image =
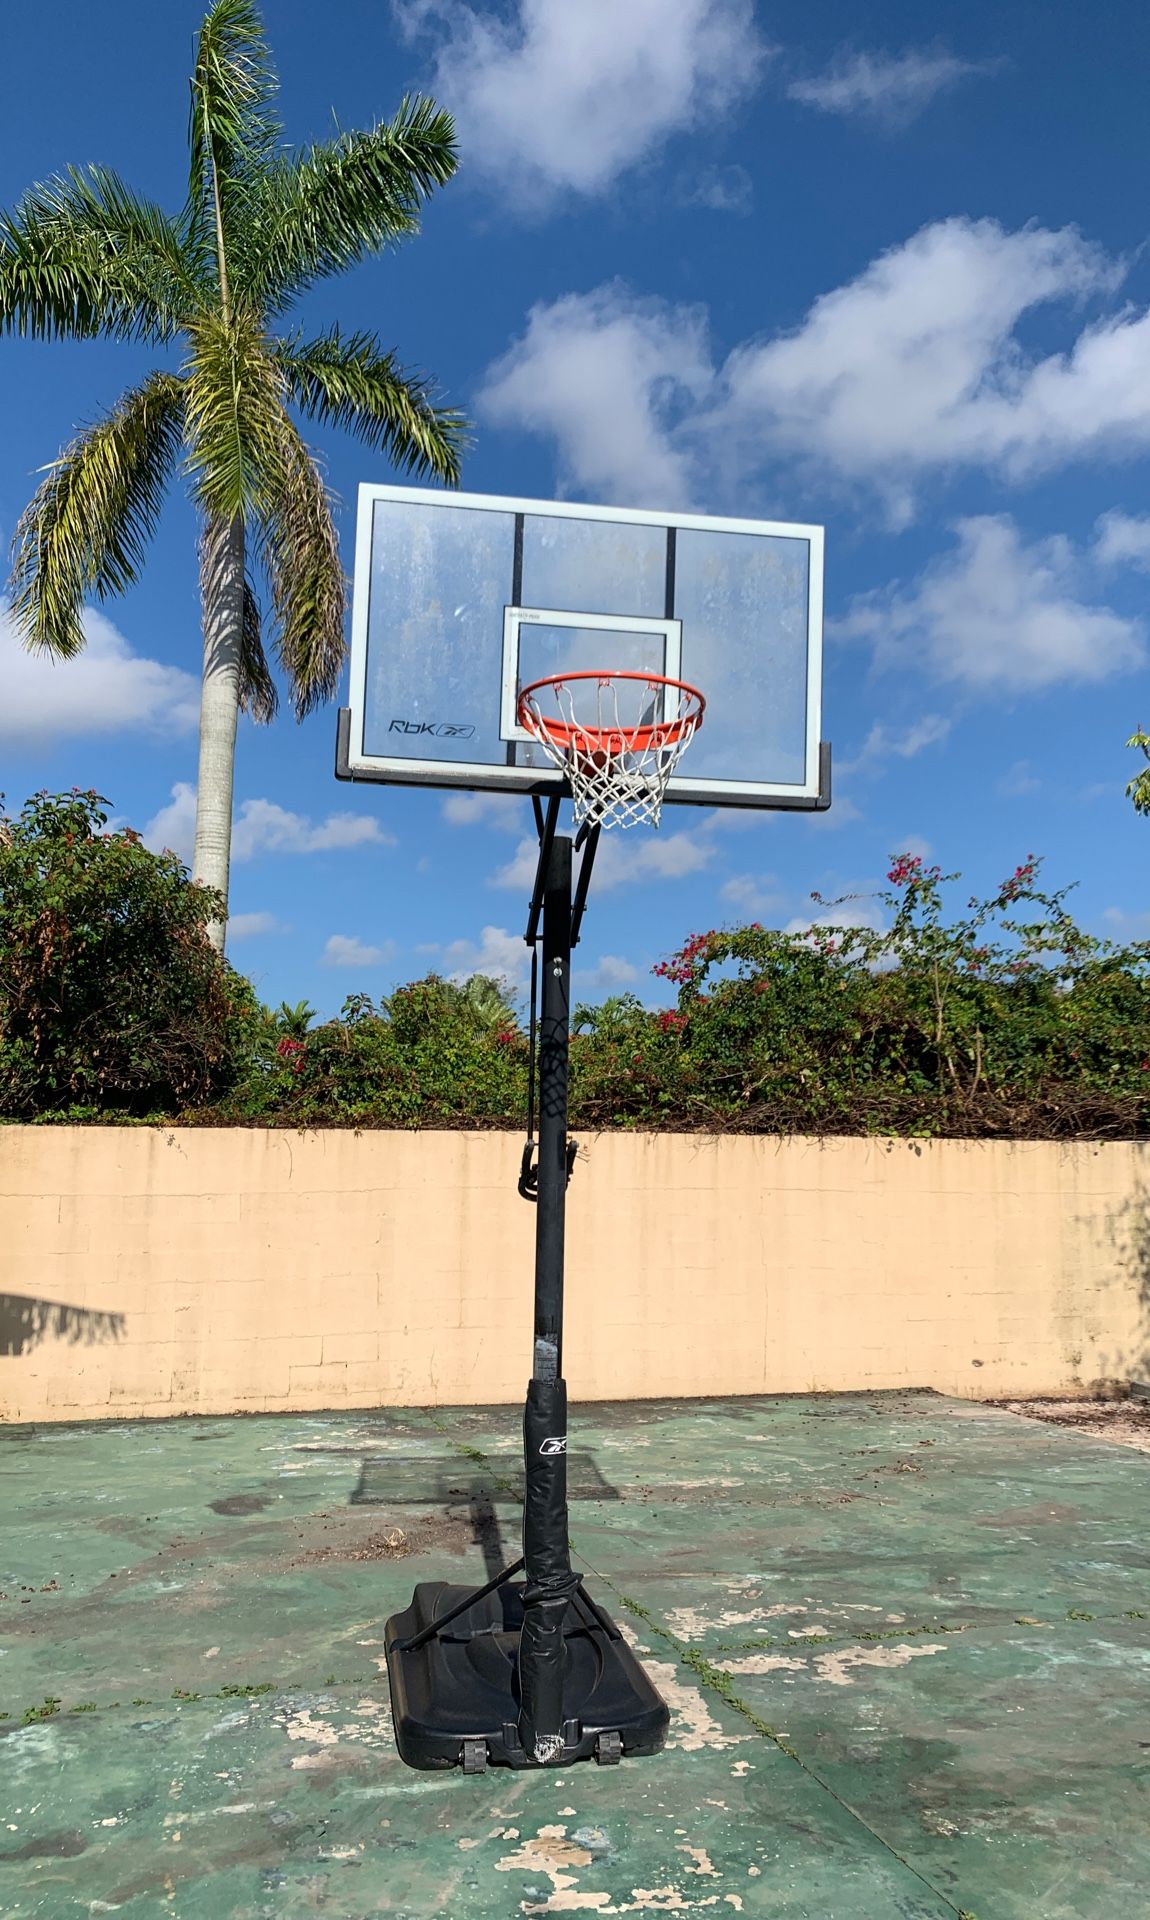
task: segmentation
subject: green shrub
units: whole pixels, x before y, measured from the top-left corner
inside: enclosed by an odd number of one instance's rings
[[[1120,947],[1082,932],[1065,907],[1068,889],[1049,895],[1039,885],[1040,862],[1029,856],[989,899],[968,901],[966,915],[946,916],[943,886],[958,879],[905,854],[893,860],[882,902],[890,919],[884,927],[825,925],[791,936],[755,926],[695,935],[655,971],[680,989],[676,1013],[653,1016],[676,1046],[679,1115],[754,1131],[874,1132],[1031,1137],[1137,1136],[1150,1131],[1150,941]],[[658,1111],[641,1097],[630,1104],[631,1123],[646,1124]],[[817,901],[845,920],[851,903]]]
[[[478,975],[462,986],[433,975],[392,992],[377,1004],[362,994],[346,1001],[340,1018],[301,1029],[297,1010],[286,1008],[264,1017],[243,1078],[211,1118],[299,1126],[339,1125],[393,1127],[507,1126],[520,1120],[526,1097],[527,1044],[512,1004],[498,983]]]
[[[1150,941],[1121,947],[1083,933],[1067,910],[1067,892],[1043,892],[1038,861],[1029,858],[987,899],[947,909],[948,876],[911,855],[892,860],[878,929],[873,903],[819,902],[825,923],[791,935],[754,925],[696,933],[653,971],[677,989],[677,1005],[657,1012],[629,994],[575,1010],[571,1058],[572,1129],[618,1127],[713,1131],[1071,1139],[1150,1136]],[[376,1001],[357,994],[337,1018],[320,1023],[306,1002],[269,1012],[210,950],[202,929],[219,906],[170,855],[152,856],[130,831],[110,835],[94,794],[32,800],[16,821],[0,821],[0,1112],[10,1117],[168,1116],[203,1125],[520,1128],[525,1115],[529,1050],[521,1019],[502,984],[480,976],[460,985],[431,974]]]
[[[108,833],[105,803],[93,792],[36,796],[13,819],[0,811],[0,1113],[7,1118],[133,1116],[162,1114],[215,1097],[229,1084],[255,1018],[256,1004],[249,985],[216,957],[205,936],[206,922],[221,911],[217,896],[193,884],[175,855],[151,853],[131,829]]]

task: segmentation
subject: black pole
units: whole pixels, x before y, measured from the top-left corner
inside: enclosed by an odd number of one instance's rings
[[[552,833],[546,859],[543,904],[534,1342],[533,1368],[524,1417],[525,1483],[523,1540],[526,1578],[519,1658],[520,1739],[527,1754],[540,1765],[562,1760],[564,1740],[564,1624],[577,1581],[569,1559],[566,1470],[566,1387],[562,1375],[562,1329],[567,1138],[572,888],[572,839]]]
[[[590,882],[602,826],[597,822],[589,829],[584,828],[580,838],[584,840],[584,851],[574,895],[571,928],[571,948],[578,945]]]

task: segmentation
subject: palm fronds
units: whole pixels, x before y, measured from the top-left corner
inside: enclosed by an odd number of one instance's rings
[[[259,724],[269,724],[275,717],[278,707],[278,695],[263,645],[261,607],[251,576],[245,577],[241,639],[240,670],[240,708]]]
[[[306,284],[340,271],[417,231],[421,203],[454,174],[457,158],[453,120],[429,99],[404,100],[394,117],[369,131],[351,133],[275,161],[260,180],[250,220],[250,243],[241,268],[246,292],[269,312],[281,311]]]
[[[189,202],[195,207],[212,198],[214,183],[241,182],[268,162],[281,131],[273,104],[278,86],[261,20],[253,0],[214,0],[202,24],[191,83]]]
[[[337,327],[306,345],[278,347],[276,357],[285,374],[291,398],[309,418],[354,432],[367,446],[384,451],[399,470],[430,475],[452,485],[458,484],[462,455],[467,443],[467,422],[458,410],[437,408],[429,382],[400,368],[393,354],[383,349],[375,336],[362,333],[344,336]]]
[[[269,508],[268,487],[274,486],[286,377],[267,347],[257,320],[245,312],[229,319],[216,312],[206,316],[191,332],[191,352],[185,368],[187,385],[186,438],[195,499],[207,518],[229,522],[237,517],[260,516]]]
[[[43,478],[15,533],[11,584],[16,625],[28,644],[66,655],[80,650],[84,597],[116,593],[134,582],[181,450],[206,530],[202,567],[231,542],[229,578],[216,581],[239,652],[241,701],[258,718],[271,718],[277,698],[263,637],[270,623],[300,717],[335,691],[342,662],[346,587],[328,493],[287,408],[354,433],[402,471],[457,483],[467,427],[459,412],[438,405],[433,387],[368,334],[331,331],[310,342],[275,342],[268,329],[304,286],[380,251],[416,230],[423,202],[456,171],[452,118],[426,98],[408,99],[386,123],[290,154],[282,151],[275,75],[255,0],[211,0],[199,35],[191,84],[189,196],[182,213],[171,218],[104,168],[73,169],[33,188],[0,222],[0,331],[45,336],[183,339],[187,349],[180,373],[157,372],[71,442]],[[252,573],[244,572],[241,616],[239,562],[246,536],[271,589],[264,620]],[[206,612],[212,608],[212,580],[204,573]]]
[[[17,525],[12,546],[12,616],[25,643],[67,658],[82,648],[81,611],[86,594],[116,594],[135,582],[160,511],[164,489],[178,459],[182,438],[185,390],[181,377],[160,371],[126,394],[104,419],[79,434],[51,466]]]
[[[102,334],[160,340],[172,338],[204,295],[203,267],[184,226],[132,191],[110,170],[94,167],[71,170],[31,189],[12,213],[0,215],[0,330],[39,336],[93,337]]]
[[[291,687],[296,715],[300,720],[336,693],[343,662],[347,582],[342,568],[331,500],[313,457],[286,412],[282,415],[274,485],[268,489],[269,503],[259,522],[260,556],[271,587],[277,654]]]
[[[246,564],[246,537],[242,524],[212,517],[203,522],[199,543],[200,589],[205,615],[223,616],[221,644],[237,664],[239,706],[258,723],[267,723],[276,715],[278,696],[263,646],[261,609],[256,588]],[[218,656],[213,656],[209,664],[213,672],[222,664]]]

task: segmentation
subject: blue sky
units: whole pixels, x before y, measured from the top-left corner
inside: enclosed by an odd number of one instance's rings
[[[825,522],[828,636],[824,730],[836,748],[836,807],[822,818],[668,811],[662,831],[615,840],[592,895],[576,991],[663,997],[649,966],[693,930],[750,917],[786,927],[810,917],[809,894],[873,893],[892,851],[909,846],[987,888],[1033,849],[1094,931],[1122,938],[1150,935],[1146,880],[1150,833],[1121,796],[1134,762],[1121,743],[1149,712],[1146,604],[1150,572],[1150,263],[1146,251],[1145,8],[1124,0],[1092,13],[1069,0],[999,6],[909,4],[799,6],[787,0],[342,0],[327,9],[267,0],[288,136],[299,142],[386,116],[406,90],[428,88],[458,115],[463,165],[413,243],[308,296],[301,322],[376,329],[477,422],[464,485],[473,490]],[[240,730],[231,954],[269,1000],[310,998],[323,1012],[426,971],[521,969],[528,805],[510,796],[470,809],[418,790],[337,787],[331,774],[335,711]],[[39,787],[94,786],[156,842],[186,846],[192,792],[199,637],[193,515],[175,494],[138,589],[92,614],[85,658],[53,667],[19,654],[0,617],[0,784],[11,808]],[[187,75],[200,4],[58,5],[20,11],[6,29],[0,204],[66,163],[102,162],[173,208],[183,196]],[[0,532],[6,544],[40,467],[150,361],[133,347],[3,342]],[[381,461],[332,433],[321,442],[350,569],[356,484],[392,478]]]

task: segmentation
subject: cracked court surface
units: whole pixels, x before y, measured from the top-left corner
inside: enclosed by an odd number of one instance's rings
[[[481,1579],[518,1545],[517,1410],[393,1411],[0,1430],[0,1912],[6,1916],[171,1915],[187,1920],[324,1915],[334,1920],[572,1914],[770,1915],[802,1920],[1097,1920],[1145,1912],[1150,1871],[1150,1456],[1003,1412],[923,1393],[595,1406],[572,1419],[571,1522],[577,1563],[636,1644],[673,1710],[670,1746],[660,1758],[539,1773],[414,1774],[392,1746],[381,1631],[418,1578]]]

